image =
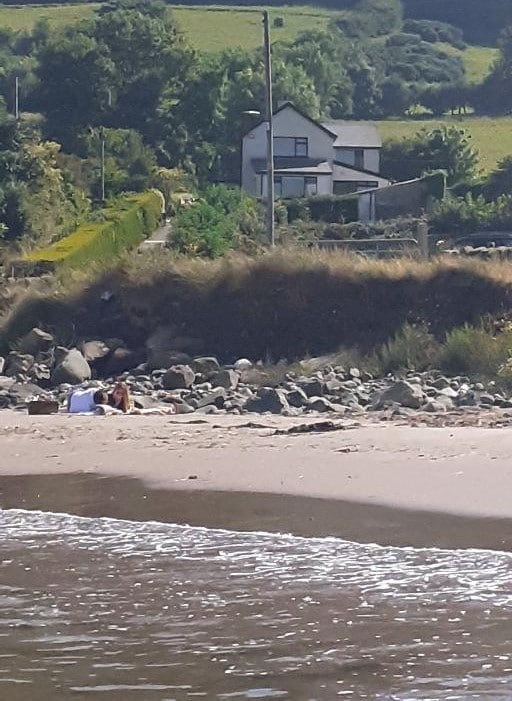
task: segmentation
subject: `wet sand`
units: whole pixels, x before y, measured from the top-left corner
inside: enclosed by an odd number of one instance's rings
[[[453,547],[481,547],[512,551],[512,428],[433,428],[375,424],[362,427],[338,420],[341,429],[324,433],[289,434],[284,431],[305,421],[268,416],[160,417],[78,417],[56,416],[31,417],[18,413],[0,413],[0,505],[139,520],[156,520],[241,530],[285,531],[307,536],[334,535],[353,541],[398,545]],[[323,416],[308,420],[309,424],[324,420]]]

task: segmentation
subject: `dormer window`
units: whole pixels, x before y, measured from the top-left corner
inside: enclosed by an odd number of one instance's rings
[[[274,156],[279,157],[308,157],[308,137],[278,137],[280,136],[274,138]]]

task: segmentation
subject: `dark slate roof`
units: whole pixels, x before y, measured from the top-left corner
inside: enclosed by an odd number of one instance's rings
[[[380,148],[383,144],[376,125],[370,122],[331,121],[333,122],[323,123],[323,127],[335,135],[337,140],[334,143],[334,147],[343,147],[352,148],[356,147],[365,148]]]

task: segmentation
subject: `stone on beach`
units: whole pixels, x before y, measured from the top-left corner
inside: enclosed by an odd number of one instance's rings
[[[75,385],[83,382],[91,378],[91,368],[82,354],[78,349],[75,348],[68,351],[65,356],[55,368],[52,374],[51,380],[53,385],[57,385],[67,383]]]
[[[36,327],[35,327],[22,338],[19,343],[19,352],[23,354],[29,354],[36,357],[41,353],[47,352],[54,346],[55,342],[54,337],[50,334]]]
[[[403,380],[394,383],[379,394],[374,407],[378,409],[383,408],[387,405],[395,403],[403,407],[414,409],[419,409],[425,401],[425,396],[420,385],[411,383]]]
[[[191,367],[187,365],[176,365],[169,368],[162,377],[161,381],[162,383],[162,387],[167,390],[186,389],[190,388],[193,384],[195,379],[195,374]]]

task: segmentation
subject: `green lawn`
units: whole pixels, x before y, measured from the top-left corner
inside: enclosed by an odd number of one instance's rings
[[[192,45],[199,50],[215,52],[228,48],[253,48],[262,44],[261,7],[231,8],[220,6],[177,6],[170,9],[178,24]],[[16,30],[30,30],[39,19],[46,19],[54,26],[60,26],[89,17],[97,5],[91,4],[76,5],[48,6],[0,6],[0,26],[9,27]],[[269,8],[272,40],[291,41],[301,32],[310,29],[325,29],[334,16],[339,13],[320,8],[295,6],[289,7]],[[278,28],[273,26],[273,22],[276,17],[284,18],[284,27]]]
[[[489,72],[491,67],[498,55],[498,49],[490,47],[472,46],[468,46],[463,52],[447,44],[441,44],[442,49],[447,53],[453,55],[460,56],[465,65],[467,78],[469,82],[476,83],[481,82]]]
[[[441,120],[390,120],[378,122],[379,130],[383,139],[408,137],[423,128],[431,129],[442,124],[455,125],[468,131],[480,156],[480,162],[482,170],[487,172],[493,169],[499,160],[508,155],[512,155],[512,117],[493,118],[481,118],[468,116],[461,119],[448,117]]]

